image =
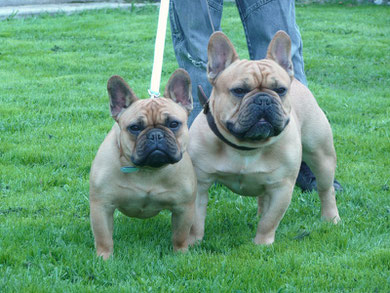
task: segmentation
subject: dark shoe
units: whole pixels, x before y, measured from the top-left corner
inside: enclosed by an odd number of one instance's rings
[[[316,179],[314,175],[306,163],[302,161],[298,176],[296,181],[296,185],[301,188],[303,192],[310,192],[314,190],[317,190],[317,186]],[[340,183],[336,180],[334,180],[334,184],[335,191],[342,192],[343,188]]]
[[[343,188],[341,184],[335,179],[333,185],[336,192],[342,192],[343,190]]]
[[[296,180],[296,185],[301,188],[303,192],[309,192],[315,190],[316,190],[317,185],[316,184],[316,180],[314,175],[306,163],[302,161],[298,176]]]

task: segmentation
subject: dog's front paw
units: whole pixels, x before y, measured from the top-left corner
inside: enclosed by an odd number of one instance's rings
[[[188,251],[188,246],[184,247],[174,247],[174,252],[179,253],[187,253]]]
[[[173,246],[175,252],[177,252],[186,253],[188,250],[188,240],[184,241],[174,241]]]
[[[204,232],[200,233],[201,232],[196,232],[196,229],[194,229],[194,225],[191,229],[189,236],[188,242],[190,246],[198,243],[202,241],[203,240]]]
[[[330,206],[323,204],[321,211],[321,218],[326,221],[331,223],[336,224],[341,220],[340,218],[336,204]]]
[[[322,215],[322,219],[328,222],[330,222],[334,224],[340,223],[341,219],[338,214],[337,212],[337,214],[331,213],[333,214],[328,214]]]
[[[274,233],[273,235],[269,235],[257,234],[253,241],[256,245],[271,245],[274,241],[274,237],[275,239]]]
[[[190,234],[189,237],[188,241],[188,245],[191,246],[198,244],[201,242],[203,237],[198,236],[198,237],[194,234]]]
[[[97,251],[97,255],[98,257],[102,257],[104,261],[105,260],[108,260],[112,255],[112,251],[99,249]]]

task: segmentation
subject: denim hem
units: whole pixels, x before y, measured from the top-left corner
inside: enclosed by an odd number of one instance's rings
[[[262,6],[263,6],[275,0],[261,0],[246,9],[245,14],[243,12],[242,16],[242,20],[244,21],[255,11]]]
[[[223,9],[223,5],[212,0],[191,0],[194,1],[207,1],[208,4],[210,8],[212,8],[216,10],[217,11],[222,11]]]

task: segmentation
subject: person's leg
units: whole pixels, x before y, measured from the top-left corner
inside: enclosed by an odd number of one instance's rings
[[[307,86],[307,82],[304,70],[304,65],[302,53],[302,39],[297,25],[295,19],[295,0],[236,0],[237,5],[243,25],[246,37],[250,59],[256,60],[265,58],[268,46],[274,35],[279,30],[283,30],[290,36],[292,44],[292,59],[294,67],[295,78]]]
[[[208,97],[211,92],[211,86],[208,81],[206,72],[207,64],[207,50],[209,38],[213,31],[208,17],[202,9],[202,5],[201,1],[207,1],[209,7],[215,30],[220,30],[220,25],[222,14],[223,4],[223,0],[170,0],[170,19],[173,45],[177,61],[180,67],[185,69],[189,73],[192,84],[192,91],[194,102],[194,108],[188,120],[189,127],[195,118],[202,109],[197,96],[197,86],[201,85]]]

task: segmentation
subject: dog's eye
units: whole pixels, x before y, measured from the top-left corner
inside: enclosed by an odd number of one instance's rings
[[[177,121],[173,121],[169,123],[169,128],[173,129],[174,130],[179,128],[180,124],[181,123]]]
[[[231,89],[231,93],[237,97],[243,98],[241,97],[244,97],[247,93],[251,92],[247,89],[243,88],[233,88],[235,89]]]
[[[275,92],[280,96],[284,96],[287,92],[287,89],[283,87],[279,87],[281,88],[276,88],[272,90]]]
[[[136,134],[140,132],[142,130],[140,126],[136,124],[132,125],[131,125],[127,127],[128,131],[131,133]]]

